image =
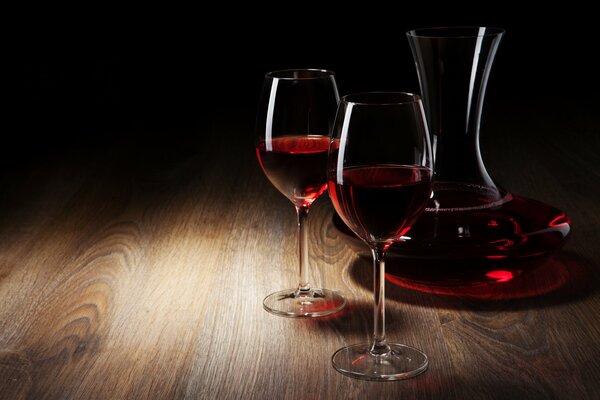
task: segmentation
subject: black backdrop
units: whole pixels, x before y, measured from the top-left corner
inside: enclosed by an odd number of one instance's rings
[[[87,13],[58,21],[52,18],[31,19],[19,28],[12,42],[17,52],[5,59],[16,68],[17,93],[11,99],[3,135],[5,160],[36,158],[49,152],[69,152],[103,145],[132,131],[144,131],[149,135],[160,135],[167,130],[201,131],[209,126],[215,115],[252,120],[264,72],[275,69],[298,67],[328,68],[336,71],[341,94],[367,90],[393,90],[418,91],[417,79],[405,31],[413,28],[444,25],[482,25],[504,27],[507,31],[498,51],[488,88],[486,104],[513,105],[522,108],[541,102],[552,104],[551,99],[570,98],[593,116],[600,110],[598,75],[596,28],[582,20],[592,12],[577,9],[574,17],[555,9],[551,17],[536,12],[526,16],[519,8],[478,10],[470,16],[457,11],[453,13],[422,5],[421,10],[401,13],[376,7],[324,12],[318,4],[310,4],[300,10],[286,11],[242,10],[234,8],[213,12],[190,10],[163,16],[160,9],[152,18],[135,14],[115,20]],[[231,132],[233,141],[236,135],[248,135],[248,132]]]

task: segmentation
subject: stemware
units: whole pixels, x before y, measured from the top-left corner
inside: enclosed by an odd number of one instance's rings
[[[385,252],[393,244],[401,240],[424,209],[431,194],[431,187],[433,163],[426,121],[420,97],[409,93],[387,92],[374,92],[344,96],[339,107],[330,145],[327,171],[329,194],[336,211],[346,225],[371,248],[374,264],[374,329],[373,342],[348,346],[337,351],[332,358],[333,366],[340,372],[351,377],[369,380],[396,380],[409,378],[425,371],[428,365],[428,357],[418,349],[402,344],[386,342],[385,330]]]
[[[329,143],[329,133],[333,124],[339,98],[335,76],[332,71],[313,69],[294,69],[266,73],[258,116],[256,152],[260,164],[265,174],[274,186],[294,204],[297,212],[298,223],[297,234],[299,265],[299,283],[297,288],[283,290],[271,294],[264,299],[263,305],[266,310],[277,315],[292,317],[315,317],[327,315],[338,311],[345,306],[346,301],[341,294],[333,290],[313,288],[309,282],[309,272],[308,239],[306,225],[310,205],[327,189],[326,168]]]

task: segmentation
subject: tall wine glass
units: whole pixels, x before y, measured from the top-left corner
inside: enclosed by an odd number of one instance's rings
[[[328,172],[329,195],[337,212],[346,225],[372,249],[374,264],[374,342],[354,345],[340,349],[332,357],[333,366],[341,373],[356,378],[371,380],[396,380],[409,378],[424,372],[428,365],[428,358],[423,352],[407,345],[387,342],[385,334],[385,254],[390,245],[402,239],[423,210],[430,196],[433,164],[427,126],[420,97],[414,94],[390,92],[376,92],[344,96],[340,104],[329,149]]]
[[[274,186],[293,203],[297,211],[298,225],[299,284],[297,288],[278,291],[266,297],[263,302],[264,309],[275,314],[290,317],[315,317],[327,315],[338,311],[346,305],[345,299],[337,292],[325,289],[311,288],[308,277],[309,272],[306,224],[310,205],[327,189],[326,170],[329,142],[329,134],[333,125],[339,99],[334,73],[330,71],[313,69],[277,70],[266,74],[257,122],[257,138],[256,153],[260,164],[265,174]]]

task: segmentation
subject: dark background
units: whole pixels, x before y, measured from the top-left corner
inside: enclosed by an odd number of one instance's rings
[[[374,7],[325,11],[314,4],[300,10],[233,9],[210,12],[182,10],[174,15],[163,15],[158,9],[152,18],[134,14],[115,21],[116,9],[108,19],[90,11],[71,17],[26,19],[12,41],[17,53],[5,59],[16,68],[16,95],[10,98],[5,128],[2,134],[5,145],[3,161],[13,164],[32,162],[49,154],[71,154],[83,151],[100,151],[114,141],[127,137],[164,143],[195,135],[199,146],[216,116],[246,121],[249,128],[252,124],[264,73],[273,69],[308,67],[335,69],[341,94],[369,90],[388,90],[419,91],[412,56],[405,35],[406,30],[420,27],[454,25],[502,26],[507,31],[500,46],[488,86],[483,124],[490,109],[495,117],[509,118],[514,111],[561,115],[564,99],[596,120],[600,110],[597,53],[599,47],[595,28],[582,19],[592,13],[579,9],[569,14],[560,9],[528,14],[518,8],[506,8],[449,12],[424,4],[420,10],[408,10],[404,13]],[[252,135],[251,129],[227,133],[233,142]],[[573,140],[587,140],[584,135]]]

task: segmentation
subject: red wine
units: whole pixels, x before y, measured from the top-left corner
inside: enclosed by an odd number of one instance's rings
[[[501,201],[487,202],[487,207],[465,188],[451,190],[441,185],[434,184],[435,197],[447,207],[437,210],[431,201],[407,235],[409,239],[394,244],[387,253],[386,276],[390,282],[414,289],[444,294],[479,297],[522,297],[552,290],[561,283],[550,277],[561,277],[563,266],[547,257],[563,244],[571,229],[569,218],[562,211],[543,203],[500,190]],[[334,224],[348,245],[361,255],[370,258],[370,250],[343,223],[334,218]],[[455,204],[470,204],[456,211]],[[486,193],[478,189],[481,196]]]
[[[308,206],[322,194],[327,189],[326,174],[326,166],[329,143],[329,136],[306,135],[302,136],[292,136],[278,137],[268,141],[261,141],[257,146],[256,151],[259,162],[265,174],[276,188],[298,206]]]
[[[405,257],[421,257],[425,254],[430,258],[463,260],[484,258],[492,260],[529,257],[547,253],[559,246],[570,231],[570,223],[564,212],[542,203],[502,191],[500,201],[490,202],[486,205],[458,208],[443,208],[437,209],[430,203],[410,233],[411,240],[398,245],[397,251]],[[466,204],[475,196],[465,190],[436,190],[434,184],[434,189],[441,204]]]
[[[336,176],[337,171],[331,172],[328,183],[331,200],[337,212],[352,231],[361,238],[370,243],[394,242],[406,233],[424,208],[431,193],[431,172],[429,168],[415,166],[393,165],[372,165],[345,168],[340,176]]]

